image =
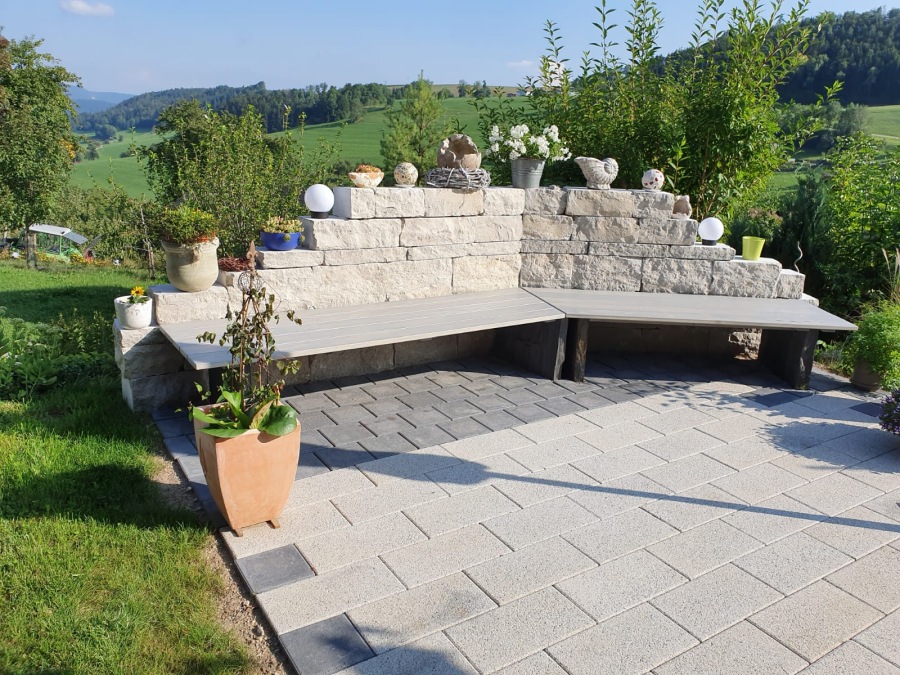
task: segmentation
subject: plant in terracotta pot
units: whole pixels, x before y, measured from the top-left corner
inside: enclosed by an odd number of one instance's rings
[[[270,322],[280,320],[274,311],[274,295],[268,295],[252,261],[255,251],[251,248],[249,270],[241,275],[238,284],[242,291],[242,305],[220,338],[210,332],[198,336],[198,340],[222,345],[229,344],[232,362],[224,371],[217,401],[212,405],[191,407],[190,416],[194,422],[196,441],[202,468],[214,501],[237,536],[242,536],[242,528],[267,521],[276,527],[293,485],[300,449],[300,426],[294,409],[280,401],[280,395],[284,385],[283,375],[296,372],[300,365],[299,360],[279,361],[274,360],[275,342],[269,327]],[[288,311],[287,318],[299,324],[301,320]]]
[[[283,218],[279,216],[274,216],[269,218],[264,229],[260,233],[261,242],[267,249],[283,251],[296,249],[303,240],[302,232],[303,228],[302,221],[295,219]]]
[[[900,305],[888,300],[863,312],[858,329],[850,338],[846,352],[854,364],[854,368],[851,383],[860,388],[871,391],[877,390],[881,386],[888,389],[900,387]]]
[[[166,270],[170,283],[180,290],[188,292],[197,292],[206,290],[214,284],[218,276],[218,268],[216,260],[216,250],[219,244],[216,234],[216,222],[211,214],[189,206],[183,205],[176,208],[163,210],[158,217],[158,228],[162,245],[166,255]]]
[[[145,289],[141,286],[135,286],[131,290],[129,295],[117,297],[114,301],[116,316],[122,329],[139,329],[148,327],[152,320],[152,299],[145,294]]]

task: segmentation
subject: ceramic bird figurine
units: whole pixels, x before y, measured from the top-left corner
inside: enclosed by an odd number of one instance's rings
[[[609,158],[603,160],[587,157],[576,157],[575,161],[581,169],[586,179],[588,189],[609,189],[611,184],[615,179],[618,173],[619,168],[615,159]]]
[[[692,213],[692,207],[690,203],[690,199],[688,195],[676,196],[673,208],[673,217],[683,219],[689,219]]]

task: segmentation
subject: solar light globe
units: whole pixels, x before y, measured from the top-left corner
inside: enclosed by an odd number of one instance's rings
[[[334,195],[331,189],[327,186],[323,184],[314,184],[307,189],[304,196],[304,203],[309,210],[313,218],[322,219],[327,218],[334,205]]]
[[[703,220],[699,225],[698,231],[703,245],[715,245],[724,233],[724,225],[720,219],[714,217],[710,217]]]

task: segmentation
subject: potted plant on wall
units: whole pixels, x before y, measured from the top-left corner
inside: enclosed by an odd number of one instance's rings
[[[210,332],[197,337],[201,341],[230,345],[231,365],[225,369],[216,404],[190,408],[201,465],[214,501],[236,535],[241,536],[244,527],[267,521],[279,528],[278,519],[288,499],[296,472],[300,446],[300,426],[294,410],[279,399],[284,383],[283,374],[297,372],[300,361],[274,361],[275,343],[269,327],[269,322],[280,319],[274,312],[274,296],[268,294],[254,266],[255,251],[251,245],[250,269],[239,277],[238,284],[242,291],[242,306],[219,339]],[[299,324],[300,320],[288,311],[287,318]]]
[[[275,216],[268,219],[265,229],[260,232],[261,244],[268,249],[282,251],[296,249],[303,239],[302,233],[303,227],[300,220],[279,217]]]
[[[888,389],[900,387],[900,305],[888,300],[864,312],[858,325],[858,329],[851,337],[846,351],[854,366],[850,382],[863,390],[874,391],[882,386]]]
[[[122,329],[139,329],[148,327],[152,319],[152,299],[145,295],[145,289],[141,286],[135,286],[131,290],[129,295],[117,297],[114,301],[116,316]]]
[[[189,206],[183,205],[173,209],[166,209],[159,215],[159,229],[162,246],[166,255],[166,270],[169,281],[179,290],[189,292],[198,292],[206,290],[214,284],[218,276],[216,253],[219,243],[216,234],[216,224],[213,215]]]
[[[502,131],[498,125],[493,125],[489,139],[489,147],[485,154],[501,162],[510,161],[512,186],[518,188],[532,188],[539,187],[542,174],[546,162],[569,159],[571,155],[568,149],[560,139],[558,128],[554,125],[544,128],[540,134],[531,131],[527,124],[519,124],[510,127],[508,131]]]

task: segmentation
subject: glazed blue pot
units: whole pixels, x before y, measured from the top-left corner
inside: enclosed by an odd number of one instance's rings
[[[281,251],[292,250],[298,247],[300,241],[301,233],[297,232],[293,233],[278,233],[260,232],[260,236],[263,246],[270,250],[277,250]]]

